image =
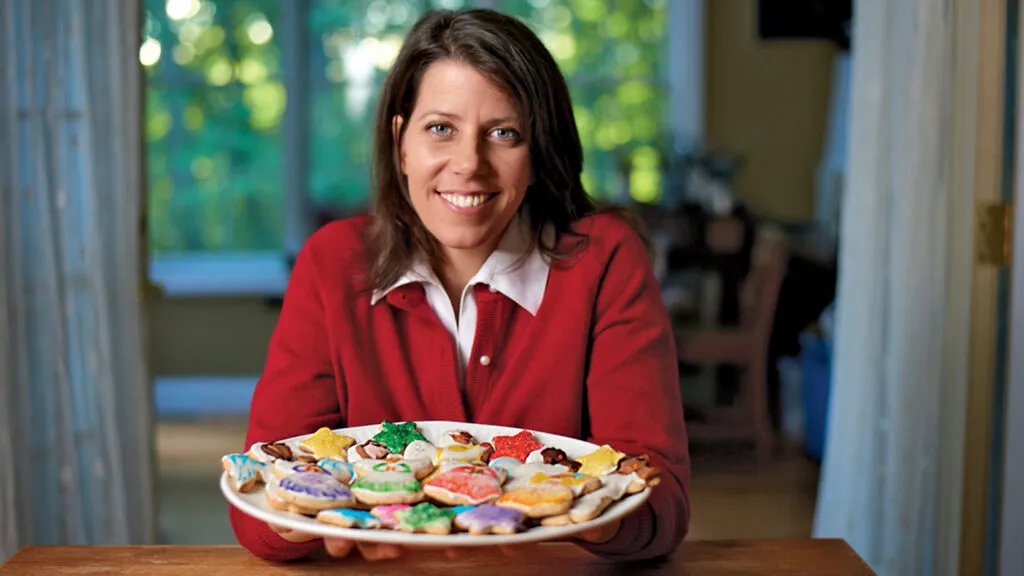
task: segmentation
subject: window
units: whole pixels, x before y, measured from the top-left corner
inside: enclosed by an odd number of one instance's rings
[[[372,116],[379,87],[409,28],[428,8],[465,8],[474,2],[449,0],[144,0],[145,22],[139,57],[146,70],[146,118],[150,275],[170,293],[280,293],[288,275],[284,260],[319,222],[367,210],[370,197],[370,146]],[[482,0],[475,2],[519,17],[534,29],[556,57],[569,82],[585,152],[584,185],[598,198],[654,202],[660,197],[660,142],[665,141],[667,86],[665,75],[667,0]]]

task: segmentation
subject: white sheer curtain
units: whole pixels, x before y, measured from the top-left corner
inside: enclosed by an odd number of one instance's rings
[[[0,3],[0,324],[0,463],[0,562],[25,544],[147,543],[155,539],[150,388],[144,362],[139,298],[141,169],[140,88],[138,68],[139,8],[138,0],[6,0]]]
[[[827,445],[816,512],[814,536],[845,538],[879,574],[904,576],[943,573],[951,567],[937,566],[935,545],[942,540],[939,524],[941,459],[944,418],[951,399],[943,371],[946,348],[950,236],[952,103],[954,63],[952,3],[926,0],[858,0],[854,8],[851,115],[848,170],[843,206],[835,352]]]

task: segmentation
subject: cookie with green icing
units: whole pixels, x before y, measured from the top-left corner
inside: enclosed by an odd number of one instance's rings
[[[396,424],[386,420],[381,423],[381,431],[371,438],[371,440],[384,446],[391,452],[395,454],[402,454],[407,446],[412,442],[418,440],[425,441],[426,439],[419,431],[415,422],[408,422]]]
[[[452,522],[455,517],[455,511],[449,508],[442,508],[430,503],[423,502],[411,508],[400,510],[393,514],[397,523],[396,529],[407,532],[424,532],[434,534],[445,535],[451,533]]]
[[[357,500],[364,504],[372,506],[388,504],[413,504],[421,501],[424,497],[422,485],[417,479],[413,467],[402,461],[391,462],[384,461],[375,464],[363,475],[351,485],[351,489]]]

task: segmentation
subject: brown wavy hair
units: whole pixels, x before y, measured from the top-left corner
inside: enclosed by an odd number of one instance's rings
[[[396,282],[419,253],[425,255],[432,266],[440,265],[443,256],[438,242],[422,224],[409,199],[406,179],[400,169],[399,143],[409,122],[404,122],[396,139],[392,123],[396,116],[409,119],[415,105],[419,84],[429,65],[444,60],[468,64],[509,94],[528,128],[533,181],[526,192],[521,210],[526,212],[533,228],[533,245],[554,261],[565,256],[556,252],[558,238],[571,233],[571,223],[600,210],[581,183],[583,154],[568,88],[555,60],[536,35],[519,20],[488,9],[457,11],[433,11],[426,14],[412,27],[383,85],[376,112],[373,168],[376,187],[375,216],[366,233],[370,289],[384,289]],[[550,224],[556,236],[546,245],[541,233]],[[611,209],[624,215],[640,232],[639,222],[620,209]]]

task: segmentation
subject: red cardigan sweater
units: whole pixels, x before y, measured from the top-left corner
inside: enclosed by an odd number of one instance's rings
[[[672,552],[685,536],[689,518],[689,456],[678,381],[676,350],[664,306],[642,241],[628,225],[613,215],[600,215],[580,220],[573,229],[587,236],[583,243],[569,235],[561,241],[572,250],[572,258],[553,262],[544,296],[536,317],[486,286],[475,286],[479,314],[472,359],[488,355],[491,363],[470,362],[465,375],[465,395],[460,394],[455,343],[426,301],[421,284],[399,286],[374,306],[363,278],[365,270],[362,235],[368,216],[331,223],[312,236],[298,256],[270,344],[265,370],[253,394],[246,445],[310,433],[322,426],[335,428],[391,421],[448,420],[512,426],[590,440],[630,454],[647,453],[665,473],[645,507],[624,519],[616,537],[604,544],[579,543],[596,554],[620,560],[646,559]],[[299,559],[322,545],[320,540],[295,545],[279,537],[264,524],[231,508],[230,519],[239,543],[261,558],[276,560]]]

